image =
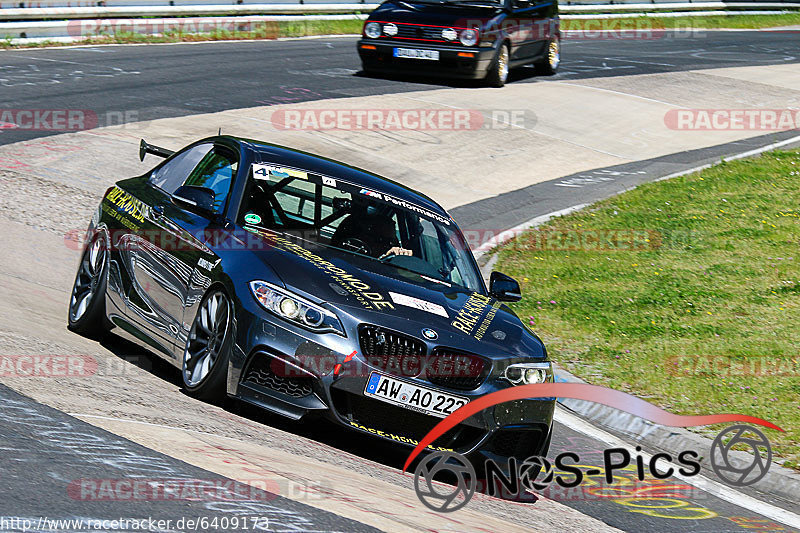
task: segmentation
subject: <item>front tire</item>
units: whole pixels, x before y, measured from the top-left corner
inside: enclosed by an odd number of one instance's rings
[[[191,396],[208,401],[219,401],[225,397],[229,355],[232,344],[232,335],[231,330],[232,306],[226,294],[218,289],[213,289],[203,298],[188,336],[183,358],[182,373],[185,390]]]
[[[560,39],[557,37],[549,41],[546,56],[541,60],[534,64],[538,74],[543,75],[551,76],[556,74],[560,63]]]
[[[487,74],[485,80],[486,85],[492,87],[500,88],[504,86],[508,78],[510,53],[508,44],[502,44],[497,57],[493,65]]]
[[[103,233],[97,233],[84,251],[77,272],[71,295],[68,312],[68,328],[75,332],[88,337],[97,338],[101,337],[109,330],[105,313],[105,300],[107,281],[108,255],[108,249]]]
[[[366,63],[362,62],[362,64],[361,75],[367,77],[375,77],[377,76],[377,72],[373,69],[367,66]]]

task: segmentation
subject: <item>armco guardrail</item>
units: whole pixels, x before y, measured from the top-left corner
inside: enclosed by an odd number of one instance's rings
[[[147,18],[107,19],[81,19],[54,21],[27,21],[0,23],[0,38],[10,38],[14,42],[31,42],[51,40],[57,42],[71,42],[93,36],[111,35],[127,33],[142,35],[159,35],[169,32],[180,32],[188,34],[209,33],[217,31],[255,32],[263,38],[278,38],[276,22],[323,20],[362,20],[367,18],[368,14],[342,14],[340,15],[296,15],[274,16],[270,15],[252,16],[218,17]]]
[[[116,5],[65,7],[16,7],[0,9],[0,20],[38,20],[131,17],[208,16],[225,15],[253,15],[282,14],[371,12],[379,3],[282,3],[220,4],[218,0],[211,0],[215,4],[164,5],[164,0],[159,0],[162,5],[140,5],[149,0],[133,0],[130,5]],[[565,13],[594,12],[607,13],[629,11],[651,12],[656,11],[682,11],[739,9],[796,8],[800,7],[800,3],[783,1],[729,2],[716,1],[704,2],[684,2],[666,1],[655,3],[644,3],[638,0],[634,3],[627,3],[634,0],[616,0],[614,4],[587,3],[595,0],[581,0],[580,4],[560,5],[560,12]]]
[[[216,15],[246,15],[336,13],[370,12],[380,4],[359,4],[355,3],[329,4],[257,4],[221,5],[217,4],[213,5],[157,6],[111,6],[77,7],[19,8],[0,9],[0,20],[29,20],[76,19],[131,17],[209,16]]]
[[[639,0],[635,3],[616,2],[612,5],[600,4],[560,5],[559,10],[564,13],[581,12],[600,12],[639,11],[645,12],[660,11],[687,11],[717,9],[717,10],[734,9],[799,8],[800,3],[792,2],[724,2],[720,1],[702,2],[683,2],[643,3]]]

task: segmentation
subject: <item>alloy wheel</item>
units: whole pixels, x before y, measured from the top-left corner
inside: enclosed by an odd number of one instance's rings
[[[184,380],[187,385],[193,387],[203,382],[212,370],[223,349],[229,324],[229,304],[225,295],[218,291],[213,293],[203,301],[196,317],[188,338],[184,355],[183,368]]]
[[[502,46],[498,60],[498,66],[499,80],[504,84],[507,79],[509,70],[508,66],[509,58],[508,46]]]
[[[560,61],[560,45],[558,40],[554,40],[550,42],[548,52],[548,59],[550,67],[554,72],[558,68]]]
[[[101,282],[101,278],[106,259],[106,246],[101,236],[94,240],[89,248],[84,252],[75,281],[70,302],[70,318],[72,322],[76,322],[82,318],[91,304]]]

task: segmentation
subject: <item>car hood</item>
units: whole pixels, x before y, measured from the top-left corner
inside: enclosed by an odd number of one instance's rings
[[[487,23],[490,18],[499,11],[500,7],[495,8],[461,5],[457,6],[440,4],[416,3],[411,2],[405,3],[386,2],[370,14],[368,20],[373,20],[387,22],[396,22],[438,26],[471,27],[478,23]]]
[[[275,272],[287,288],[313,301],[329,304],[345,312],[357,322],[374,324],[403,332],[435,345],[444,345],[490,356],[506,357],[511,356],[543,358],[545,354],[542,342],[525,327],[511,309],[495,299],[454,285],[450,285],[364,257],[303,241],[293,241],[280,237],[268,239],[272,248],[257,254],[264,264]],[[436,331],[437,339],[433,340],[423,334],[424,328]]]

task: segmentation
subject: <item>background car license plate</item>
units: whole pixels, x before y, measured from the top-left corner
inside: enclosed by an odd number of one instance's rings
[[[365,395],[381,400],[406,407],[410,409],[443,418],[469,402],[468,399],[448,394],[422,387],[373,372],[370,376],[365,389]]]
[[[433,50],[407,49],[403,48],[394,48],[394,57],[433,60],[439,60],[439,51]]]

